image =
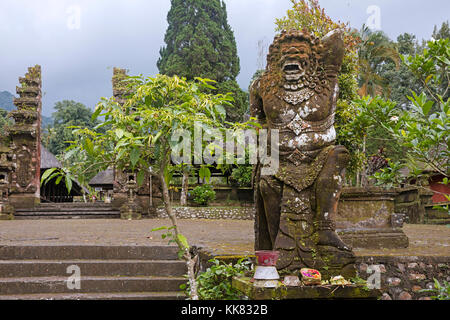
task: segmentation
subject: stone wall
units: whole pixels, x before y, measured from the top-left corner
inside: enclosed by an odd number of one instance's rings
[[[404,215],[406,223],[417,224],[424,223],[425,213],[425,206],[431,203],[431,199],[433,195],[433,192],[422,189],[415,188],[409,187],[411,188],[398,188],[397,190],[398,192],[395,199],[395,212]]]
[[[253,220],[255,215],[255,209],[252,207],[174,207],[173,209],[177,217],[183,219],[223,219],[246,220]],[[158,218],[168,218],[167,214],[164,208],[160,207],[161,208],[157,208],[157,212]]]
[[[376,277],[379,276],[379,280],[380,288],[383,293],[380,300],[431,300],[431,296],[436,296],[435,292],[419,292],[423,289],[434,289],[434,279],[438,280],[442,286],[444,280],[450,282],[450,256],[362,256],[356,256],[356,266],[357,272],[359,277],[371,283],[376,284]],[[209,260],[215,258],[214,253],[203,249],[199,249],[200,263],[200,271],[204,271],[213,264]],[[222,256],[215,257],[225,263],[236,263],[239,259],[245,257],[236,255],[230,256]],[[379,270],[378,276],[372,270]],[[254,256],[246,256],[254,261]]]
[[[450,256],[445,257],[425,256],[410,256],[406,257],[394,256],[363,256],[357,258],[357,268],[359,277],[366,280],[375,281],[376,276],[374,271],[379,270],[380,282],[383,293],[382,300],[429,300],[431,295],[432,296],[437,294],[426,292],[419,292],[423,289],[434,289],[434,279],[437,279],[442,285],[444,280],[450,282]]]
[[[402,230],[403,222],[402,215],[397,214],[395,210],[395,198],[398,193],[395,189],[387,190],[376,187],[359,188],[355,187],[348,187],[343,189],[338,208],[338,213],[335,218],[337,230],[343,241],[349,245],[354,247],[373,248],[402,248],[407,247],[409,243],[407,237]]]

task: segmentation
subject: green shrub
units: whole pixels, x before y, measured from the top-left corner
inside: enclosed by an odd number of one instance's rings
[[[421,292],[429,292],[437,294],[435,296],[431,296],[431,299],[436,300],[450,300],[450,285],[447,281],[443,280],[443,284],[441,285],[439,281],[436,279],[434,279],[434,289],[425,289],[418,291]]]
[[[216,259],[208,260],[214,264],[204,272],[197,275],[198,292],[200,300],[241,300],[243,297],[242,293],[232,287],[232,278],[236,276],[243,276],[245,272],[250,270],[251,266],[251,261],[242,258],[235,264],[226,264]],[[188,289],[188,286],[182,284],[181,289]]]
[[[193,200],[196,203],[200,205],[207,205],[210,201],[215,200],[216,194],[211,185],[206,184],[195,187],[192,192]]]
[[[231,183],[240,187],[247,187],[251,186],[251,182],[252,176],[253,167],[252,166],[244,165],[240,165],[238,166],[232,170],[232,173],[230,177]]]

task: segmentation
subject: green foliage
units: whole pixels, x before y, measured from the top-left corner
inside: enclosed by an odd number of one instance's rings
[[[434,279],[434,289],[425,289],[418,291],[421,292],[427,292],[436,293],[436,295],[435,296],[431,296],[431,299],[436,300],[450,300],[450,285],[447,281],[443,280],[443,284],[441,285],[439,281],[436,279]]]
[[[197,124],[205,131],[219,130],[223,132],[227,125],[233,128],[233,124],[225,121],[224,106],[230,104],[231,98],[227,95],[213,95],[204,92],[215,88],[211,84],[212,80],[197,78],[193,82],[177,76],[158,75],[154,77],[130,77],[124,80],[128,85],[130,94],[123,105],[119,104],[114,98],[108,99],[103,98],[97,106],[92,118],[96,120],[100,117],[104,117],[104,122],[96,126],[93,130],[79,127],[72,132],[78,136],[67,151],[81,155],[87,159],[91,165],[85,169],[103,170],[110,166],[115,166],[118,170],[137,173],[138,184],[142,183],[145,173],[156,175],[160,180],[164,205],[173,227],[173,240],[177,243],[183,258],[188,264],[188,279],[192,284],[194,280],[193,260],[189,251],[186,238],[181,237],[178,229],[176,216],[173,212],[169,192],[170,178],[174,170],[171,160],[171,152],[178,148],[182,142],[172,140],[176,133],[183,129],[183,134],[192,133]],[[193,299],[197,298],[196,289],[194,285],[189,292]],[[186,155],[190,160],[195,155],[191,152]],[[98,130],[103,127],[103,131]]]
[[[391,60],[387,60],[386,62],[378,66],[377,72],[381,78],[388,80],[384,96],[396,102],[398,106],[407,109],[409,102],[407,96],[410,95],[411,90],[418,92],[422,90],[422,86],[419,81],[403,62],[399,66]],[[400,55],[409,56],[413,56],[417,54],[419,47],[415,36],[411,34],[405,33],[398,36],[395,44],[397,47]]]
[[[54,108],[57,111],[53,113],[54,124],[43,135],[42,139],[44,144],[53,154],[58,155],[62,154],[66,148],[70,145],[70,141],[73,141],[75,137],[72,132],[72,126],[78,126],[84,128],[92,129],[99,123],[92,120],[92,116],[93,112],[83,104],[70,100],[65,100],[56,103]]]
[[[422,170],[431,170],[442,174],[448,177],[450,172],[449,162],[450,154],[449,150],[450,124],[450,98],[446,101],[441,100],[438,111],[432,112],[434,102],[428,99],[424,92],[419,96],[414,93],[410,99],[412,103],[410,111],[404,113],[395,125],[391,124],[388,128],[392,136],[397,140],[400,145],[404,146],[407,152],[410,167]]]
[[[376,96],[373,100],[367,97],[355,101],[353,111],[356,117],[342,126],[340,134],[350,136],[357,142],[361,135],[367,136],[368,153],[381,146],[385,148],[391,160],[389,167],[375,174],[378,184],[384,184],[388,186],[398,185],[403,182],[400,169],[406,166],[409,170],[409,178],[418,181],[423,180],[426,172],[437,172],[448,178],[449,172],[449,142],[448,138],[450,134],[449,107],[450,100],[442,97],[448,94],[448,88],[443,88],[442,83],[448,82],[449,46],[449,39],[443,39],[429,42],[423,52],[414,56],[404,56],[403,60],[407,69],[421,82],[425,91],[419,94],[411,90],[407,98],[409,103],[407,109],[399,109],[394,103]],[[430,100],[427,94],[431,94]]]
[[[151,230],[151,232],[154,232],[166,230],[166,232],[161,234],[161,238],[164,239],[168,239],[168,245],[170,245],[174,243],[177,244],[181,244],[181,248],[178,252],[178,258],[181,259],[186,249],[187,251],[190,247],[190,246],[185,236],[179,233],[176,233],[175,228],[176,230],[176,226],[169,226],[171,227],[161,226],[163,227],[158,227]]]
[[[364,24],[360,32],[361,41],[358,50],[358,62],[359,66],[358,75],[358,80],[360,88],[358,93],[362,96],[368,95],[373,96],[380,95],[386,97],[389,95],[389,79],[383,78],[380,74],[380,69],[387,63],[394,63],[396,69],[398,69],[400,65],[400,56],[394,43],[381,31],[372,31],[366,26]]]
[[[204,272],[199,274],[197,278],[198,286],[198,291],[200,300],[242,300],[242,293],[232,287],[232,278],[234,277],[243,276],[245,272],[250,270],[251,261],[242,258],[235,264],[226,264],[216,259],[209,260],[213,265]],[[182,285],[181,288],[186,289],[187,285]]]
[[[436,25],[434,28],[433,33],[432,35],[433,39],[437,40],[441,39],[450,38],[450,32],[449,21],[444,21],[439,29],[438,28]]]
[[[354,101],[344,107],[338,104],[337,113],[338,142],[346,146],[353,155],[348,167],[350,174],[354,175],[359,170],[365,167],[369,155],[375,154],[381,149],[385,150],[385,155],[389,158],[398,160],[402,155],[402,149],[398,147],[396,140],[389,134],[389,130],[385,126],[396,121],[401,111],[396,107],[396,103],[389,100],[385,100],[378,96],[374,97],[367,96],[362,98],[355,98]]]
[[[220,0],[172,0],[171,7],[167,17],[168,27],[165,37],[166,46],[160,50],[160,58],[157,63],[160,73],[171,76],[176,75],[192,80],[196,77],[208,78],[217,81],[217,90],[211,90],[212,94],[225,94],[230,92],[235,100],[226,108],[228,121],[240,121],[247,108],[248,102],[247,94],[241,90],[235,79],[240,72],[240,64],[233,32],[227,21],[226,4]]]
[[[295,29],[301,30],[306,29],[313,33],[317,37],[321,38],[331,31],[336,29],[340,29],[344,31],[344,41],[346,48],[349,52],[354,52],[358,41],[353,30],[348,27],[348,25],[339,21],[335,22],[326,14],[324,9],[320,7],[318,0],[291,0],[292,4],[292,9],[288,10],[285,17],[276,20],[276,31]]]
[[[230,94],[233,98],[232,106],[226,107],[226,120],[232,122],[238,122],[243,120],[243,116],[249,109],[249,99],[248,94],[241,89],[236,81],[237,80],[229,80],[215,84],[218,90],[213,90],[212,93],[217,94]]]
[[[225,3],[219,0],[172,0],[170,10],[167,17],[168,25],[165,37],[166,46],[160,50],[161,57],[158,61],[158,68],[162,74],[177,75],[191,80],[198,76],[215,80],[219,82],[235,79],[239,72],[240,66],[233,32],[227,21],[227,13]]]
[[[401,185],[404,181],[400,174],[400,170],[403,166],[397,162],[389,162],[387,167],[380,169],[380,171],[375,173],[373,177],[376,181],[375,185],[384,187],[388,189],[393,187],[397,187]]]
[[[232,184],[236,185],[240,187],[247,187],[251,186],[253,167],[248,165],[239,165],[235,168],[233,168],[230,178]]]
[[[5,109],[0,108],[0,130],[4,133],[6,128],[12,125],[13,123],[13,122],[8,116],[8,111],[4,110]]]
[[[412,103],[410,111],[403,113],[395,123],[384,124],[391,136],[395,138],[399,145],[403,147],[406,152],[406,156],[403,160],[402,166],[407,166],[409,169],[409,178],[419,181],[424,177],[426,172],[437,172],[448,178],[450,174],[449,160],[450,156],[449,148],[450,126],[450,99],[443,101],[441,97],[438,111],[433,112],[434,100],[429,100],[424,92],[418,96],[415,92],[412,92],[412,97],[408,97]],[[391,185],[398,185],[401,181],[399,177],[399,171],[400,163],[394,163],[374,176],[380,183]]]
[[[70,170],[63,168],[62,169],[58,168],[51,168],[46,170],[43,174],[41,178],[41,185],[45,185],[54,179],[55,185],[59,185],[63,180],[64,182],[69,195],[72,189],[73,183],[77,183],[75,176],[70,172]]]
[[[450,66],[450,38],[444,38],[442,39],[429,41],[422,53],[414,56],[403,56],[402,59],[407,67],[420,82],[429,96],[437,103],[440,103],[440,96],[444,100],[450,98],[449,82],[450,76],[449,66]]]
[[[94,129],[109,127],[104,133],[82,128],[73,131],[80,137],[69,147],[70,152],[77,154],[81,152],[92,165],[89,169],[97,171],[112,165],[124,170],[140,172],[146,172],[151,165],[155,174],[162,174],[169,183],[170,171],[170,151],[178,145],[178,141],[171,141],[170,137],[178,130],[186,130],[192,132],[196,122],[201,123],[203,128],[213,127],[218,128],[223,127],[223,106],[229,104],[231,99],[228,95],[213,95],[205,93],[203,89],[212,87],[209,80],[198,78],[196,83],[187,81],[176,76],[170,77],[163,75],[159,75],[153,78],[132,77],[128,80],[135,93],[130,97],[124,106],[119,105],[114,99],[104,99],[98,104],[93,119],[103,116],[105,121]]]
[[[204,184],[194,188],[191,193],[193,197],[194,202],[200,205],[206,205],[211,201],[215,200],[216,194],[212,186],[208,184]]]

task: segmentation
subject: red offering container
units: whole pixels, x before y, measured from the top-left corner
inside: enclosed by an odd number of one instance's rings
[[[260,266],[276,266],[277,261],[279,256],[279,252],[277,251],[261,250],[259,251],[255,251],[255,253],[257,260],[257,264]]]

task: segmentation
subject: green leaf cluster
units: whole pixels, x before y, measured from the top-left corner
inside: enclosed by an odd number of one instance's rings
[[[194,188],[191,192],[194,202],[200,205],[206,205],[211,201],[215,200],[216,196],[216,193],[211,185],[207,184],[203,184]]]
[[[429,292],[437,294],[433,296],[431,296],[431,299],[436,300],[450,300],[450,283],[444,280],[443,279],[443,284],[439,284],[441,283],[436,279],[434,279],[434,289],[425,289],[418,291],[421,292]]]
[[[168,26],[164,39],[166,44],[160,51],[160,57],[157,64],[160,73],[171,76],[175,75],[192,80],[196,77],[208,78],[217,81],[216,88],[210,88],[212,94],[225,94],[230,92],[235,100],[226,108],[228,121],[240,121],[247,108],[248,102],[247,94],[241,90],[235,79],[240,72],[240,63],[233,31],[227,22],[227,14],[225,2],[221,0],[171,0],[171,8],[167,16]]]
[[[251,261],[242,258],[236,264],[226,264],[217,259],[212,259],[208,261],[213,264],[206,271],[199,274],[197,278],[199,299],[202,300],[239,300],[243,298],[241,292],[232,287],[232,277],[243,276],[245,272],[250,271],[251,265]],[[186,289],[189,285],[182,285],[181,288]]]

